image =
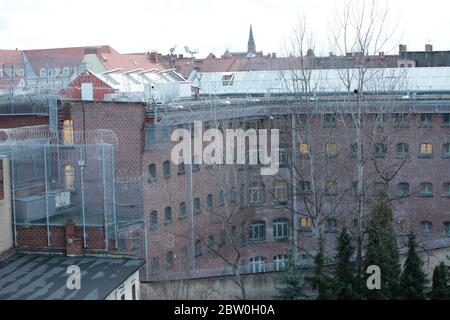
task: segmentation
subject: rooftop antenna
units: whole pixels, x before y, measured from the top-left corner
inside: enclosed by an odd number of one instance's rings
[[[173,45],[172,49],[171,47],[169,51],[170,51],[170,69],[173,69],[173,61],[172,57],[175,50],[177,46],[176,44],[174,47]]]

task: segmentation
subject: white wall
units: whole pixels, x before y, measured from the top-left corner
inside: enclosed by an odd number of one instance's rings
[[[125,297],[125,300],[132,300],[132,288],[133,284],[135,285],[136,295],[136,300],[140,300],[140,288],[139,271],[137,271],[132,275],[128,278],[128,279],[112,292],[110,294],[105,300],[121,300],[122,295],[126,296]]]

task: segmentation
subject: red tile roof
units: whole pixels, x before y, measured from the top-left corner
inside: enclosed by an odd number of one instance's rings
[[[23,67],[23,55],[21,50],[0,50],[0,69],[4,64],[8,64],[13,63],[14,65],[18,65],[22,67]]]

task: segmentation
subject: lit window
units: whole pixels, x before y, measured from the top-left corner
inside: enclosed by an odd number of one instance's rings
[[[308,217],[301,217],[300,220],[300,227],[303,228],[310,228],[311,226],[311,219]]]
[[[75,172],[73,166],[69,165],[65,165],[64,168],[64,180],[65,188],[69,190],[73,190],[74,188]]]
[[[420,196],[422,196],[429,197],[433,195],[433,187],[432,183],[424,182],[426,183],[421,183],[419,187],[420,187]]]
[[[325,151],[326,155],[332,157],[332,156],[336,156],[337,152],[337,145],[334,143],[327,143],[325,146]]]
[[[422,221],[420,224],[420,231],[423,232],[427,232],[425,233],[432,232],[433,227],[432,226],[432,222],[428,221]]]
[[[288,200],[288,183],[285,181],[274,181],[273,186],[273,191],[274,203],[279,204],[283,204],[287,202]]]
[[[428,156],[432,155],[433,151],[432,144],[428,143],[422,143],[424,144],[420,144],[419,149],[420,154],[423,156]]]
[[[302,158],[308,158],[310,154],[310,148],[308,144],[304,143],[300,143],[299,145],[299,149],[300,155]]]
[[[275,219],[273,222],[273,238],[277,240],[284,239],[288,238],[288,219]]]
[[[73,120],[68,119],[63,121],[63,143],[66,144],[73,144],[74,142],[74,137]]]
[[[253,221],[249,226],[249,240],[258,241],[267,239],[266,238],[266,225],[264,221],[260,220],[256,221]]]

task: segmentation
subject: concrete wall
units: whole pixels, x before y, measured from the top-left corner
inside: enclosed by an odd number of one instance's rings
[[[199,299],[203,300],[226,299],[239,299],[240,295],[240,289],[235,283],[235,277],[216,277],[186,280],[162,281],[141,283],[141,294],[143,300],[175,300],[179,299],[194,300]],[[245,283],[247,295],[247,299],[264,300],[271,300],[278,294],[278,290],[280,273],[274,272],[268,272],[243,276]],[[431,279],[434,267],[442,261],[449,265],[450,263],[450,247],[424,251],[420,252],[422,258],[424,263],[424,269],[431,281]],[[305,274],[311,271],[305,268]],[[402,255],[402,263],[405,257]]]
[[[3,188],[2,192],[3,196],[0,200],[0,256],[10,250],[13,246],[12,222],[11,209],[11,192],[10,169],[10,163],[8,158],[0,159],[2,163],[2,170],[1,170],[3,177],[3,184],[0,184],[0,187]]]

